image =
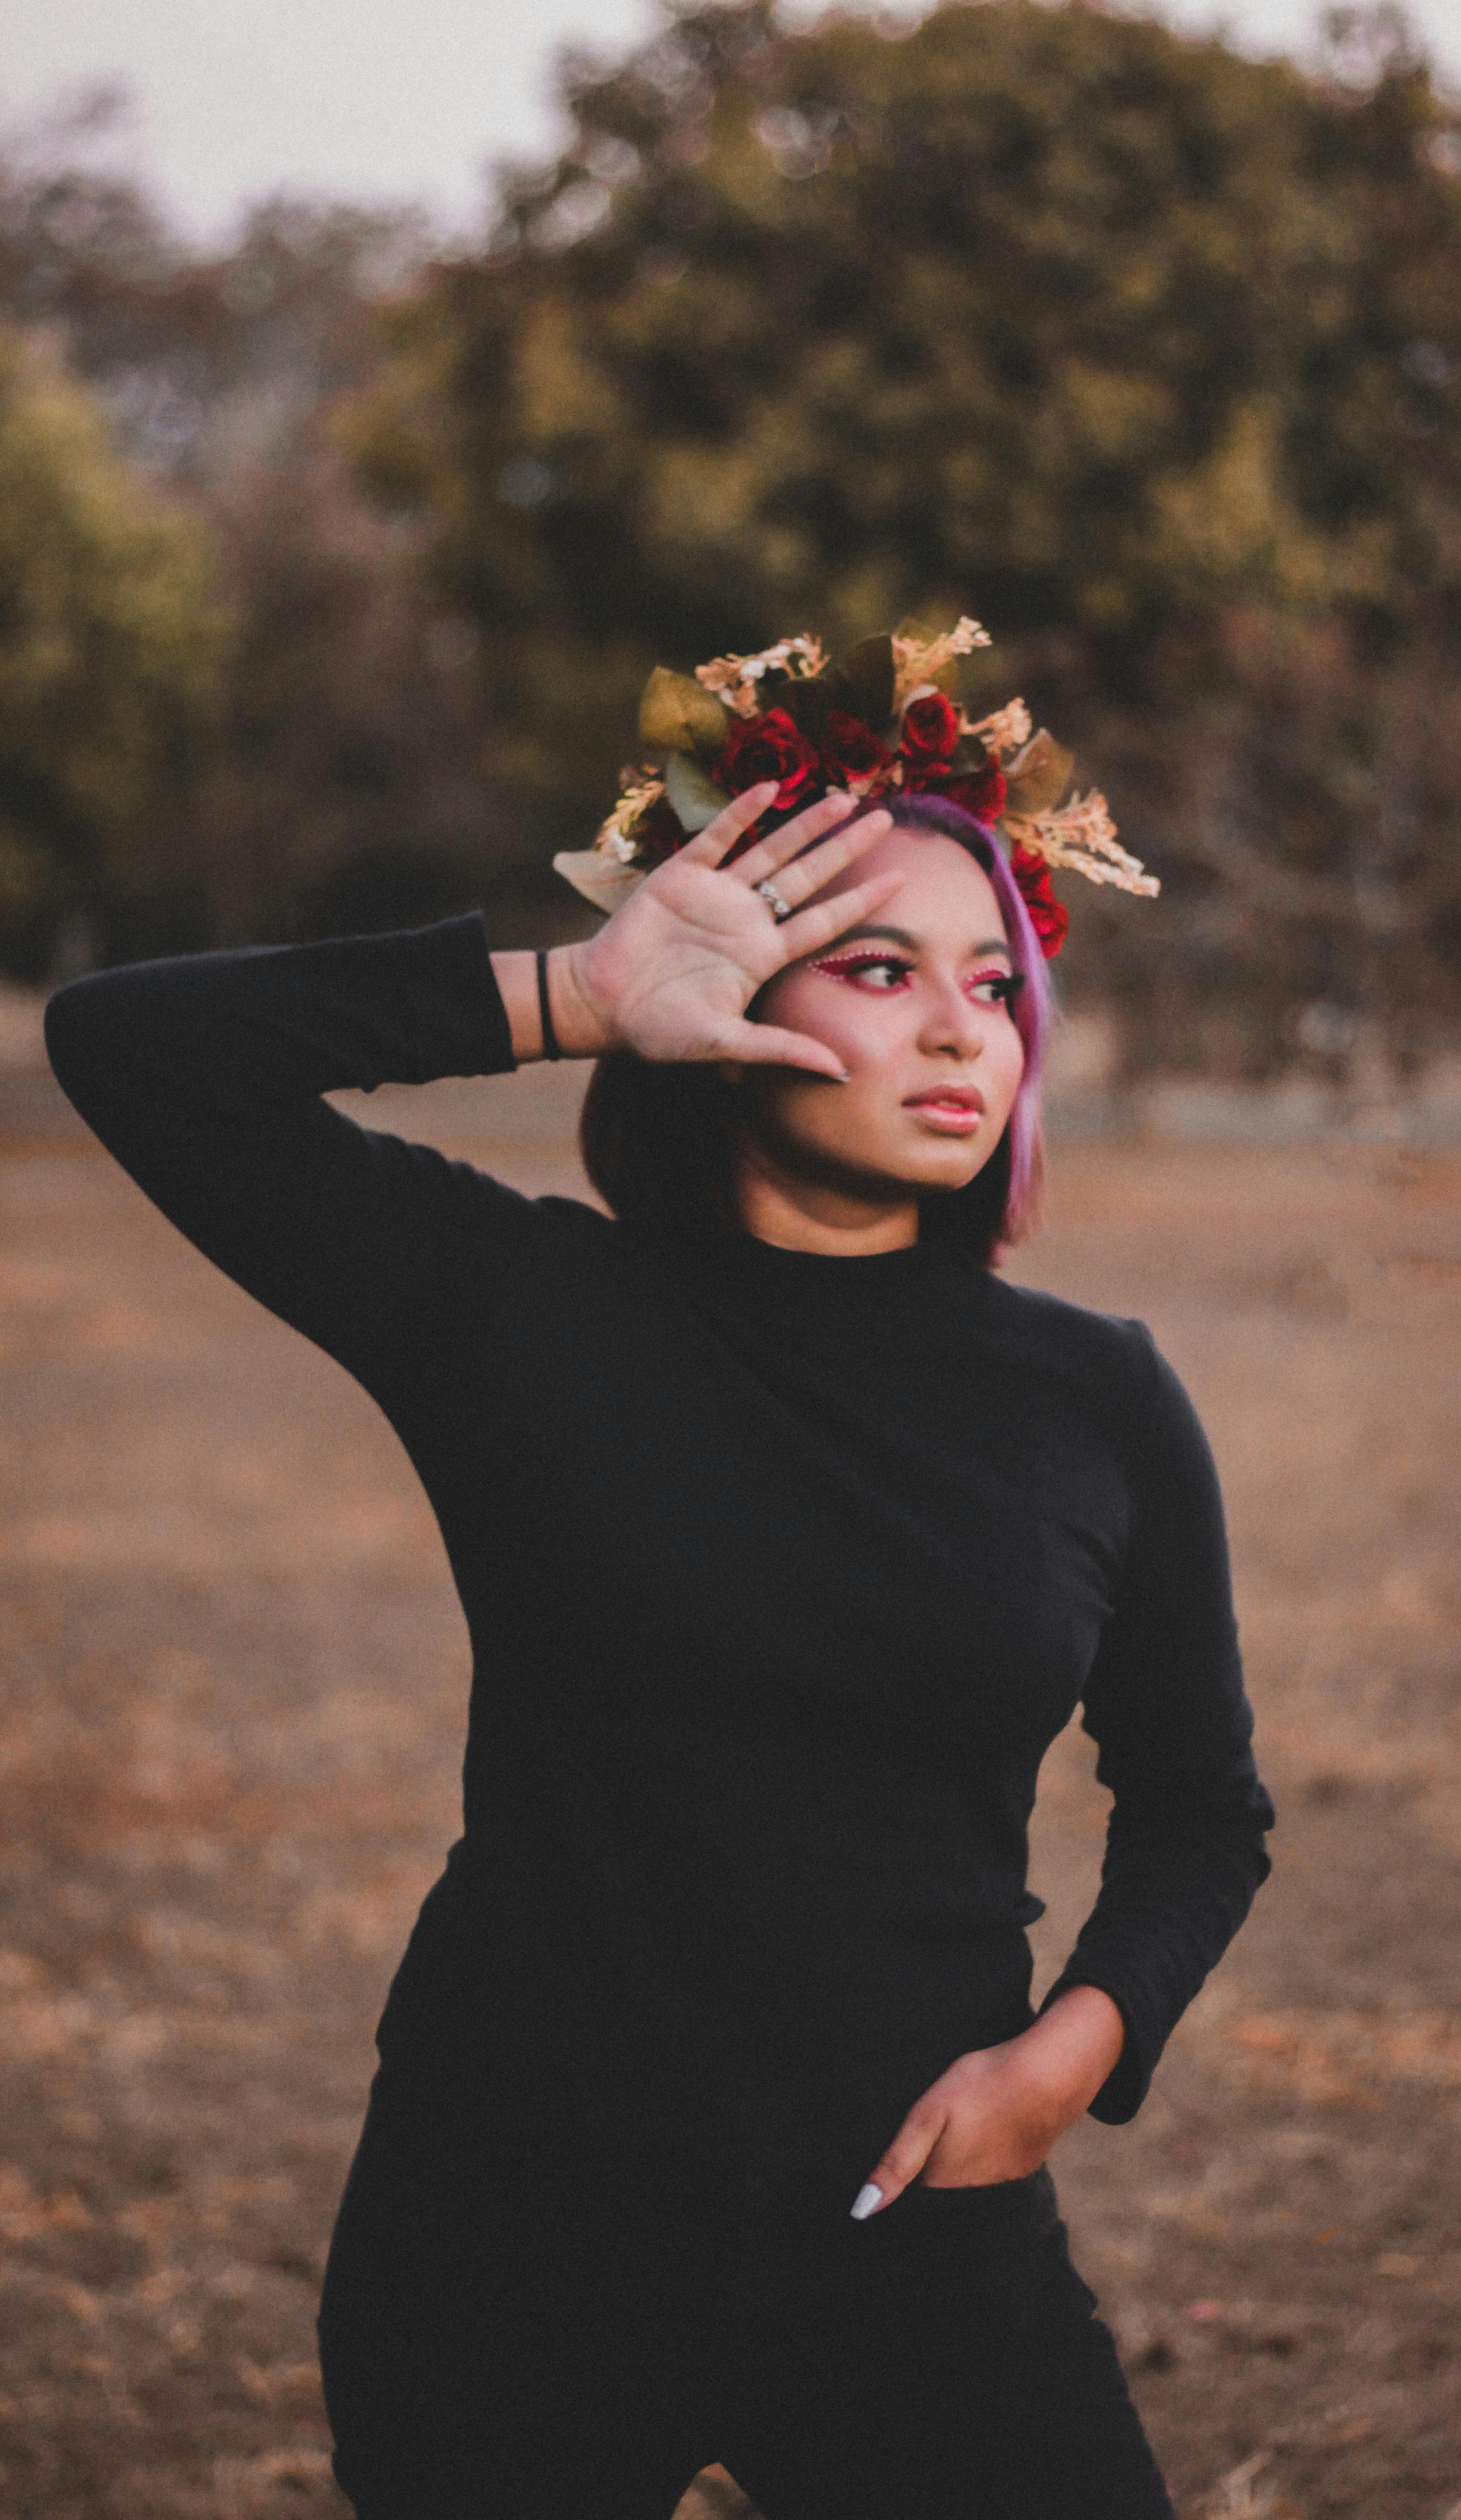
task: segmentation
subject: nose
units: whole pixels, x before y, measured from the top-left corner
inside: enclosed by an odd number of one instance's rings
[[[945,1055],[968,1060],[979,1057],[984,1045],[984,1031],[977,1009],[954,979],[937,983],[919,1036],[919,1048],[927,1055]]]

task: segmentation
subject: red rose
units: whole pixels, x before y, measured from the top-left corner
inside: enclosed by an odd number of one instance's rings
[[[1010,866],[1046,959],[1051,959],[1061,950],[1069,925],[1069,913],[1053,894],[1049,865],[1042,855],[1017,842],[1012,851]]]
[[[848,712],[834,708],[829,713],[822,739],[821,761],[831,783],[863,791],[880,790],[892,767],[894,756],[865,723]]]
[[[1006,780],[997,763],[990,761],[981,770],[946,781],[939,786],[938,792],[982,823],[992,825],[997,821],[1005,806],[1007,795]]]
[[[817,769],[817,752],[785,709],[776,708],[750,719],[733,719],[714,770],[716,781],[735,795],[774,777],[779,784],[772,810],[783,811],[797,802]]]
[[[666,796],[662,794],[652,800],[633,825],[631,835],[635,845],[635,864],[647,870],[658,867],[684,845],[688,836]]]
[[[945,694],[935,691],[911,701],[903,713],[900,748],[912,774],[909,785],[923,785],[921,774],[935,771],[951,757],[959,739],[959,713]]]

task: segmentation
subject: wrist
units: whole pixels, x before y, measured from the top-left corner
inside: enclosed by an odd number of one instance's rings
[[[584,980],[582,967],[583,945],[572,945],[550,949],[546,956],[546,981],[552,1024],[562,1055],[571,1058],[596,1058],[613,1046],[612,1030]]]
[[[1064,2126],[1087,2110],[1121,2056],[1125,2039],[1124,2020],[1115,2001],[1100,1988],[1078,1985],[1067,1989],[1019,2039],[1023,2066]]]
[[[595,1013],[592,1003],[575,979],[571,965],[578,947],[549,949],[545,958],[550,1018],[562,1057],[592,1058],[611,1045],[608,1028]],[[509,1021],[514,1058],[518,1064],[532,1063],[545,1056],[539,999],[537,955],[529,950],[501,950],[491,953],[492,968]]]

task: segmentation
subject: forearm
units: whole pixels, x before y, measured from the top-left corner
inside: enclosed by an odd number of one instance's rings
[[[1092,2103],[1093,2116],[1122,2124],[1139,2108],[1166,2039],[1242,1924],[1269,1867],[1264,1838],[1274,1814],[1253,1762],[1253,1714],[1244,1688],[1216,1465],[1191,1401],[1144,1329],[1132,1324],[1132,1384],[1146,1402],[1140,1444],[1140,1501],[1117,1604],[1084,1689],[1083,1728],[1098,1743],[1097,1778],[1113,1797],[1100,1893],[1046,2004],[1079,1985],[1101,1989],[1120,2007],[1127,2039],[1115,2070]]]
[[[57,991],[47,1009],[47,1038],[56,1073],[86,1118],[118,1116],[130,1127],[171,1130],[179,1106],[209,1120],[247,1120],[266,1105],[278,1111],[341,1087],[425,1082],[436,1076],[489,1073],[512,1063],[501,1011],[493,995],[480,921],[474,915],[421,930],[279,948],[257,948],[160,960],[91,974]]]
[[[1115,1814],[1102,1891],[1049,2000],[1051,2013],[1073,1994],[1101,1992],[1118,2004],[1127,2027],[1126,2044],[1112,2075],[1091,2105],[1097,2118],[1122,2124],[1138,2109],[1166,2040],[1244,1921],[1269,1868],[1262,1837],[1272,1810],[1256,1778],[1235,1783],[1224,1808],[1194,1814],[1181,1833],[1122,1825]]]

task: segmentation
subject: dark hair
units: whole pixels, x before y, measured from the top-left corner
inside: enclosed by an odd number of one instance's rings
[[[578,1138],[585,1171],[611,1211],[624,1223],[663,1231],[736,1231],[735,1155],[745,1112],[744,1088],[726,1083],[711,1062],[653,1062],[616,1051],[597,1060],[583,1104]],[[1025,1067],[1010,1118],[993,1152],[971,1183],[958,1191],[927,1192],[920,1200],[920,1238],[960,1246],[979,1266],[991,1266],[1001,1246],[1022,1238],[1033,1226],[1041,1172],[1040,1068],[1053,1009],[1043,954],[1014,878],[990,832],[957,804],[921,795],[897,802],[894,828],[942,833],[966,847],[988,876],[1000,906],[1013,964],[1027,981],[1015,1003],[1015,1018],[1025,1050]],[[869,803],[848,819],[850,823],[877,809]]]

